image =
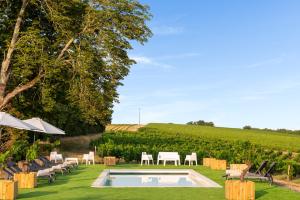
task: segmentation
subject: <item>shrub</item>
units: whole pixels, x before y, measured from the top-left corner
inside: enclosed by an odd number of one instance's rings
[[[29,161],[36,159],[38,156],[39,149],[38,142],[40,141],[37,141],[31,145],[27,150],[26,155],[26,160]]]
[[[175,134],[171,134],[167,132],[162,132],[157,129],[144,127],[136,133],[128,132],[108,132],[102,135],[100,139],[91,142],[91,146],[98,146],[98,154],[101,156],[115,156],[120,158],[124,158],[126,162],[133,161],[139,161],[141,156],[141,152],[146,152],[152,154],[155,159],[159,151],[177,151],[181,156],[181,160],[184,160],[185,155],[189,154],[192,152],[196,152],[199,160],[201,163],[203,157],[214,157],[220,159],[225,159],[230,163],[243,163],[248,160],[253,163],[254,167],[258,167],[263,160],[266,160],[273,161],[277,162],[276,172],[284,172],[287,167],[286,160],[290,160],[294,158],[291,152],[285,153],[279,151],[275,151],[271,149],[266,149],[259,145],[253,144],[248,141],[229,141],[218,139],[213,139],[204,137],[188,136],[179,133]],[[298,166],[294,166],[294,174],[299,174]],[[299,159],[300,156],[296,158]]]
[[[244,128],[242,129],[249,130],[253,128],[249,125],[247,125],[243,127]]]

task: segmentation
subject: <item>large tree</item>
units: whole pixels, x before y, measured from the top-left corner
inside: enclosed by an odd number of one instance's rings
[[[122,79],[128,74],[130,66],[135,62],[128,57],[128,50],[132,49],[131,41],[136,41],[142,44],[151,36],[151,32],[147,26],[146,21],[150,19],[149,8],[134,0],[1,0],[0,5],[0,60],[2,60],[0,75],[0,110],[6,110],[15,111],[26,117],[38,115],[46,118],[61,127],[76,131],[75,124],[80,122],[91,125],[103,125],[109,122],[111,118],[113,103],[118,100],[117,88],[121,83]]]

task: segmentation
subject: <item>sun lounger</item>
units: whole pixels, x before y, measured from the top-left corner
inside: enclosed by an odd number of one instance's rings
[[[226,173],[224,177],[228,178],[226,179],[239,178],[241,175],[242,171],[238,170],[230,169],[225,171],[227,172]],[[247,172],[246,176],[249,175],[261,175],[263,174],[262,170],[265,168],[266,168],[268,161],[266,160],[262,162],[255,172]]]
[[[29,164],[29,171],[32,172],[37,172],[37,177],[40,178],[47,178],[49,183],[54,181],[55,177],[54,178],[54,173],[49,171],[50,170],[45,169],[41,170],[35,167],[34,168],[32,164]],[[6,166],[3,170],[6,175],[8,179],[13,179],[14,174],[17,173],[21,173],[22,171],[15,162],[10,161],[10,162],[7,163],[7,168]]]
[[[274,162],[271,164],[269,169],[264,173],[262,171],[266,166],[267,165],[267,161],[263,161],[259,168],[254,173],[248,172],[246,174],[244,178],[247,179],[253,179],[264,180],[270,182],[271,185],[273,183],[273,179],[272,174],[275,168],[276,164],[276,162]],[[227,174],[226,179],[240,178],[240,174],[239,176],[232,175],[228,175]]]
[[[266,173],[262,175],[258,174],[246,174],[245,179],[256,179],[268,181],[271,185],[273,182],[273,178],[272,174],[275,168],[276,164],[276,162],[273,162],[270,166],[270,167],[266,172]]]
[[[71,171],[66,167],[65,167],[61,164],[57,164],[51,163],[48,159],[41,157],[39,157],[39,159],[43,164],[46,168],[50,168],[51,170],[55,172],[60,172],[63,176],[64,172],[69,171]]]

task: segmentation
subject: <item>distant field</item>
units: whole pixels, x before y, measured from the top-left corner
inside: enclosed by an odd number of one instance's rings
[[[145,127],[151,128],[155,128],[160,130],[163,132],[174,133],[174,134],[178,133],[187,135],[204,137],[211,138],[227,140],[241,140],[245,141],[247,140],[253,143],[261,145],[270,148],[275,148],[275,149],[295,151],[300,152],[300,136],[283,133],[278,133],[269,131],[257,130],[247,130],[232,128],[222,128],[202,126],[190,125],[168,124],[159,124],[153,123],[148,125]]]
[[[106,131],[130,131],[134,132],[138,130],[139,128],[144,127],[144,125],[132,124],[111,124],[106,126]]]

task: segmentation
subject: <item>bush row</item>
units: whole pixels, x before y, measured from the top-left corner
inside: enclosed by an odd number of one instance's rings
[[[286,172],[288,164],[292,165],[294,175],[300,174],[300,168],[298,164],[300,157],[294,155],[290,152],[275,151],[266,149],[258,145],[243,141],[229,141],[217,139],[211,139],[200,137],[193,137],[180,134],[171,134],[152,128],[142,128],[138,133],[126,132],[107,132],[99,139],[91,142],[91,146],[97,146],[97,152],[101,157],[110,155],[125,159],[126,162],[135,161],[139,161],[141,156],[141,152],[146,152],[153,155],[154,159],[157,157],[158,152],[163,151],[174,151],[179,153],[181,157],[181,161],[183,162],[186,155],[192,152],[196,152],[200,164],[203,157],[213,157],[219,159],[224,159],[231,163],[243,163],[246,161],[250,161],[256,168],[264,160],[274,161],[277,162],[276,172]]]

